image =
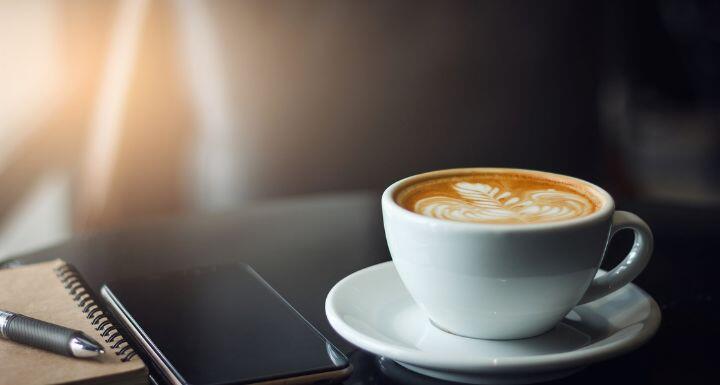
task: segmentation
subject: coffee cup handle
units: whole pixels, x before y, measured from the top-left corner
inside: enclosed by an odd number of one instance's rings
[[[634,233],[634,241],[631,249],[623,261],[614,268],[605,274],[594,279],[579,304],[590,302],[607,295],[617,290],[630,282],[640,274],[650,260],[653,248],[653,235],[648,225],[640,218],[636,215],[632,213],[624,211],[616,211],[613,216],[610,237],[611,238],[619,231],[625,229],[631,229]]]

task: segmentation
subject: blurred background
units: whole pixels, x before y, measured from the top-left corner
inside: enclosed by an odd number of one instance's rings
[[[277,197],[359,190],[379,191],[395,180],[419,172],[451,167],[474,166],[522,167],[568,174],[598,183],[622,202],[702,209],[720,207],[720,15],[720,2],[692,0],[582,2],[574,1],[308,1],[90,0],[26,1],[0,1],[0,258],[45,246],[73,235],[155,218],[219,211]]]

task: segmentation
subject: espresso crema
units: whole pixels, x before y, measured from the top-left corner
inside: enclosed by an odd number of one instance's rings
[[[426,216],[453,221],[498,224],[520,224],[562,221],[587,216],[598,210],[602,204],[599,198],[591,192],[589,187],[573,179],[560,177],[552,178],[543,173],[521,172],[482,172],[456,175],[430,176],[402,188],[395,197],[396,202],[406,209]]]

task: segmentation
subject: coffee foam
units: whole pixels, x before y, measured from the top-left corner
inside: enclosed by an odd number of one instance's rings
[[[479,172],[474,173],[435,177],[431,176],[402,188],[396,195],[395,200],[404,208],[423,215],[440,219],[464,222],[507,224],[541,223],[568,220],[589,215],[598,210],[602,205],[601,200],[579,181],[560,176],[546,177],[542,173],[500,172]]]

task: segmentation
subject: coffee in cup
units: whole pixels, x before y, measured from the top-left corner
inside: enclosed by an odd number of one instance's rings
[[[600,187],[573,177],[531,170],[492,168],[466,168],[431,172],[403,179],[388,187],[382,197],[383,220],[390,253],[400,277],[410,294],[434,325],[443,330],[463,336],[488,339],[514,339],[535,336],[550,330],[575,306],[607,295],[628,283],[640,273],[650,259],[653,239],[649,227],[634,214],[615,210],[613,198]],[[608,241],[615,232],[626,228],[634,230],[635,238],[631,251],[619,265],[603,276],[595,277],[603,258]]]
[[[597,211],[603,204],[602,199],[581,183],[565,178],[522,172],[486,172],[481,172],[430,178],[412,183],[399,190],[395,199],[403,207],[411,211],[434,218],[465,222],[504,224],[541,223],[573,219],[589,215]]]

